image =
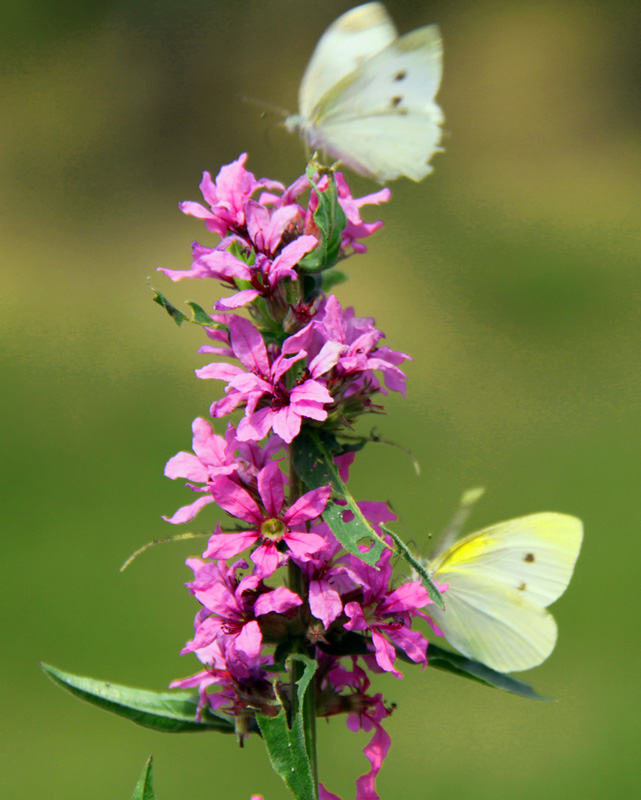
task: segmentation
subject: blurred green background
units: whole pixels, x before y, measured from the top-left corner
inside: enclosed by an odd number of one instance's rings
[[[194,377],[200,333],[176,327],[151,300],[146,277],[179,304],[190,298],[210,306],[214,287],[171,283],[154,269],[188,267],[192,239],[211,245],[216,238],[176,209],[179,200],[199,200],[199,176],[248,151],[253,172],[289,182],[304,170],[304,150],[278,123],[238,97],[242,93],[295,110],[299,79],[319,35],[352,2],[149,0],[85,2],[3,1],[0,11],[2,338],[4,501],[2,716],[4,750],[0,792],[3,798],[128,798],[148,753],[154,753],[158,800],[246,800],[253,791],[273,800],[286,797],[257,739],[240,751],[230,736],[155,734],[76,701],[52,685],[37,668],[40,658],[68,671],[156,689],[197,670],[197,660],[177,654],[190,635],[195,605],[182,584],[190,575],[182,560],[198,550],[187,542],[155,548],[119,575],[118,566],[142,543],[175,531],[160,519],[188,500],[188,490],[162,477],[165,460],[190,444],[190,422],[206,411],[216,387]],[[559,646],[546,664],[522,677],[559,702],[532,703],[435,672],[404,667],[405,681],[383,676],[374,685],[399,706],[389,723],[394,745],[377,785],[383,797],[542,798],[631,796],[638,783],[638,592],[641,411],[639,407],[641,147],[641,11],[638,2],[388,2],[400,31],[438,21],[446,46],[441,102],[446,116],[445,153],[434,158],[435,173],[422,183],[395,182],[392,202],[367,215],[387,221],[366,254],[346,263],[352,279],[336,291],[342,303],[376,319],[390,346],[413,354],[407,401],[392,396],[377,430],[413,450],[424,468],[419,479],[399,450],[372,446],[354,467],[354,493],[361,498],[392,500],[408,537],[421,546],[447,522],[463,490],[481,484],[489,489],[471,521],[472,528],[539,510],[559,510],[583,517],[587,536],[570,589],[553,610],[560,626]],[[367,764],[360,750],[367,742],[336,719],[320,726],[322,775],[329,789],[348,799]],[[355,195],[378,188],[364,179],[350,178]]]

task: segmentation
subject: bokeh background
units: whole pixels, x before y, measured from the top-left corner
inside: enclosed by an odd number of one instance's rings
[[[463,490],[482,484],[488,489],[470,524],[475,527],[542,509],[574,513],[585,520],[586,540],[571,587],[554,609],[560,628],[559,646],[546,664],[522,677],[558,702],[533,703],[442,674],[406,667],[404,682],[383,675],[375,686],[399,706],[389,723],[394,745],[378,783],[382,797],[455,797],[463,800],[630,796],[638,784],[639,703],[640,415],[641,10],[637,2],[409,2],[387,3],[401,31],[438,21],[446,44],[441,102],[446,115],[445,152],[434,159],[435,173],[422,183],[395,182],[392,202],[368,215],[387,221],[365,255],[346,263],[352,280],[336,290],[342,303],[376,318],[392,347],[413,354],[407,400],[389,398],[389,416],[374,420],[380,434],[412,449],[423,467],[419,478],[400,450],[372,445],[353,470],[356,497],[393,501],[408,536],[420,547],[448,521]],[[162,477],[165,460],[190,444],[190,420],[206,411],[215,388],[194,378],[200,333],[176,327],[152,301],[146,278],[176,301],[213,302],[201,285],[170,284],[155,267],[187,268],[192,239],[214,243],[199,222],[179,214],[177,201],[198,198],[199,176],[248,151],[253,172],[289,182],[304,170],[304,149],[270,117],[240,99],[242,93],[294,110],[300,77],[321,31],[351,2],[146,0],[85,2],[3,0],[0,9],[0,143],[2,272],[3,572],[1,586],[5,645],[1,668],[3,747],[0,793],[4,798],[128,798],[147,755],[154,753],[158,798],[246,800],[253,791],[275,800],[287,795],[256,739],[241,752],[230,736],[156,734],[73,700],[39,672],[39,659],[73,672],[159,690],[197,669],[197,661],[177,654],[190,633],[195,606],[182,584],[190,575],[182,561],[198,549],[189,542],[154,548],[120,575],[120,563],[142,543],[175,531],[159,518],[186,502],[188,491]],[[328,788],[347,798],[367,764],[360,751],[368,739],[347,732],[341,718],[321,727],[321,771]],[[352,178],[355,195],[377,188],[364,179]]]

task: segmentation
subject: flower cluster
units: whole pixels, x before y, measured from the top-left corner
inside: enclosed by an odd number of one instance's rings
[[[313,687],[317,717],[347,713],[349,728],[374,732],[365,751],[371,770],[357,782],[357,800],[377,799],[374,782],[390,744],[381,724],[391,711],[378,693],[372,696],[366,670],[402,677],[396,664],[399,652],[414,663],[426,665],[427,639],[411,625],[431,600],[420,581],[397,582],[392,571],[392,540],[380,526],[396,518],[383,503],[365,502],[349,507],[337,486],[344,486],[354,452],[339,443],[362,413],[382,411],[373,398],[389,390],[405,393],[405,376],[399,367],[409,356],[380,345],[383,335],[372,319],[358,317],[321,288],[337,262],[366,250],[361,241],[383,224],[362,222],[361,206],[389,199],[388,189],[355,200],[341,173],[301,177],[289,187],[248,173],[245,155],[222,169],[214,181],[206,172],[200,187],[207,205],[186,201],[180,209],[200,219],[222,240],[212,248],[194,242],[192,267],[186,271],[162,270],[170,279],[213,278],[232,290],[231,296],[217,300],[204,328],[210,342],[199,350],[218,359],[196,370],[198,378],[223,382],[224,392],[209,408],[214,420],[237,412],[238,420],[219,435],[203,417],[193,421],[193,453],[180,452],[165,465],[168,478],[184,478],[197,499],[168,518],[174,524],[188,522],[212,502],[232,520],[215,526],[202,557],[187,560],[195,576],[187,586],[200,605],[192,638],[181,652],[196,654],[203,671],[172,686],[198,688],[200,717],[210,710],[233,716],[240,739],[255,729],[254,715],[277,716],[283,704],[293,706],[290,652],[304,653],[317,664]],[[346,525],[358,511],[381,546],[376,563],[367,560],[367,544],[349,552],[323,517],[331,506]],[[311,432],[322,434],[334,443],[328,471],[312,472],[299,469],[300,440]]]

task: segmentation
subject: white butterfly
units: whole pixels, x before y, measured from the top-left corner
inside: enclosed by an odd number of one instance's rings
[[[554,619],[546,608],[564,592],[571,578],[582,540],[582,523],[576,517],[555,513],[540,513],[507,521],[466,536],[427,562],[427,567],[436,583],[450,585],[444,594],[445,610],[430,605],[430,614],[449,642],[465,655],[501,672],[526,670],[539,664],[550,655],[556,643],[557,627]]]
[[[433,169],[428,162],[439,147],[443,117],[441,110],[434,100],[440,84],[442,68],[442,45],[437,25],[426,26],[399,37],[385,7],[378,1],[356,7],[339,17],[325,32],[319,41],[303,76],[299,92],[299,114],[288,117],[284,122],[289,131],[297,130],[312,149],[320,149],[357,172],[383,182],[402,176],[419,181]]]

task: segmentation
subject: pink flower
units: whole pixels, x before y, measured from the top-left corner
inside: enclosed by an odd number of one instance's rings
[[[238,270],[238,259],[227,251],[233,242],[239,242],[243,247],[243,240],[237,236],[233,235],[223,239],[215,248],[206,248],[197,242],[192,242],[192,264],[190,270],[173,270],[159,266],[158,270],[166,275],[174,282],[187,278],[201,279],[210,278],[234,285],[233,280],[235,276],[234,270]]]
[[[209,483],[216,475],[228,475],[238,471],[238,465],[234,457],[234,442],[213,433],[211,426],[207,421],[197,417],[192,423],[194,455],[183,451],[172,457],[165,466],[165,476],[174,479],[180,477],[205,485],[198,488],[191,483],[186,484],[195,492],[208,492],[189,505],[182,507],[170,518],[162,517],[173,524],[180,524],[192,520],[202,508],[213,501],[213,497],[209,492]]]
[[[373,730],[372,738],[366,746],[363,751],[370,763],[370,771],[356,780],[356,800],[380,800],[375,788],[375,780],[389,751],[391,744],[391,737],[383,728],[380,722],[392,713],[384,704],[382,694],[377,694],[372,699],[370,706],[359,714],[348,715],[347,725],[352,731],[363,730],[368,732]]]
[[[248,492],[223,475],[213,481],[212,490],[217,504],[233,516],[251,524],[252,528],[236,533],[215,533],[210,539],[203,557],[221,559],[234,556],[253,545],[259,544],[250,557],[259,569],[261,577],[267,577],[288,560],[290,551],[297,559],[303,560],[326,545],[322,536],[307,532],[304,524],[321,515],[331,494],[331,486],[327,485],[304,494],[290,508],[284,509],[284,477],[276,462],[272,462],[260,471],[258,478],[258,490],[262,504],[258,504]],[[278,547],[281,542],[287,545],[288,551],[283,552]]]
[[[262,642],[262,632],[257,618],[274,612],[282,614],[303,603],[298,595],[282,586],[270,591],[263,585],[260,576],[249,575],[239,579],[236,571],[248,565],[243,561],[238,562],[228,571],[223,560],[214,564],[196,559],[189,559],[187,563],[194,570],[195,580],[187,585],[203,607],[196,617],[194,638],[180,653],[194,652],[207,663],[208,655],[203,659],[199,653],[204,653],[213,641],[224,642],[228,654],[243,653],[248,659],[256,659],[260,653]]]
[[[192,520],[202,508],[214,501],[211,491],[211,482],[216,476],[225,475],[233,477],[240,483],[253,483],[260,469],[270,462],[274,454],[283,449],[284,443],[276,436],[272,436],[264,448],[258,448],[256,444],[251,442],[240,442],[237,438],[235,428],[229,424],[224,438],[213,433],[210,423],[201,418],[196,418],[192,424],[194,454],[181,451],[167,462],[164,474],[171,479],[184,478],[191,482],[186,484],[192,491],[204,494],[191,504],[182,507],[170,518],[162,517],[173,524],[180,524]],[[196,487],[192,481],[204,485]]]
[[[172,682],[169,688],[197,688],[199,695],[199,705],[196,719],[202,719],[202,709],[208,706],[215,711],[221,710],[230,715],[247,718],[249,712],[259,709],[265,714],[274,716],[277,711],[276,700],[269,674],[264,669],[272,660],[265,655],[252,659],[241,651],[226,650],[219,642],[215,642],[209,647],[216,654],[205,670],[187,678]],[[240,728],[236,733],[242,738],[247,731]],[[217,694],[209,694],[208,689],[216,686]]]
[[[180,203],[180,207],[183,212],[204,220],[208,229],[225,238],[229,230],[233,232],[244,228],[246,223],[245,206],[253,193],[260,188],[265,187],[275,190],[285,189],[281,183],[262,178],[257,181],[252,173],[245,170],[244,166],[248,155],[244,153],[235,161],[228,165],[222,167],[214,182],[208,172],[204,172],[200,188],[209,209],[198,203],[188,201]]]
[[[371,635],[376,663],[381,670],[392,672],[398,679],[403,676],[394,666],[397,646],[414,662],[426,664],[427,641],[423,635],[411,629],[411,618],[421,615],[420,610],[432,602],[427,591],[419,581],[405,582],[395,589],[391,590],[392,569],[391,564],[392,550],[384,549],[375,569],[361,560],[350,555],[346,571],[354,582],[361,587],[362,598],[345,603],[344,611],[349,619],[345,624],[345,630],[366,631]],[[384,504],[372,504],[367,517],[371,522],[378,513],[380,520],[385,515]]]
[[[370,771],[356,781],[356,800],[380,800],[375,788],[375,781],[391,745],[391,739],[380,723],[391,714],[392,710],[385,706],[381,694],[369,695],[370,681],[363,669],[356,665],[353,658],[353,669],[351,672],[336,662],[327,674],[327,682],[337,691],[349,689],[348,701],[351,711],[347,719],[347,727],[353,731],[363,730],[367,732],[374,730],[373,736],[363,751],[370,763]],[[322,797],[332,800],[336,797],[323,789]]]
[[[390,199],[391,193],[387,187],[375,193],[356,199],[352,195],[344,175],[339,171],[335,175],[339,203],[345,213],[347,220],[347,225],[341,235],[341,247],[345,255],[349,255],[349,249],[356,253],[365,253],[367,248],[357,240],[370,236],[385,224],[381,221],[370,223],[364,223],[360,215],[360,210],[364,205],[379,204]],[[292,202],[310,187],[305,175],[300,177],[287,189],[282,198],[284,202]],[[315,228],[313,215],[318,206],[318,198],[316,192],[311,191],[305,222],[305,231],[313,233]],[[326,191],[329,184],[328,178],[324,175],[315,186],[320,191]]]
[[[326,545],[299,565],[308,580],[308,600],[311,614],[322,623],[325,630],[339,617],[343,610],[342,589],[353,590],[353,584],[348,577],[346,587],[344,577],[345,567],[337,563],[337,558],[342,551],[342,546],[332,533],[328,525],[322,521],[315,524],[312,532],[323,537]]]
[[[247,232],[252,243],[257,251],[266,255],[273,255],[280,249],[283,235],[286,231],[294,232],[297,228],[302,228],[304,214],[302,208],[294,203],[283,205],[272,210],[265,205],[262,197],[260,202],[251,200],[246,203],[246,210]],[[274,198],[277,203],[281,202],[279,198]]]
[[[334,397],[352,397],[355,392],[363,390],[368,394],[381,390],[373,374],[375,370],[380,370],[389,389],[405,393],[406,376],[397,366],[410,357],[406,354],[377,346],[384,334],[375,327],[372,319],[355,317],[352,308],[344,311],[335,296],[331,294],[314,319],[303,329],[286,340],[283,345],[283,355],[303,348],[312,358],[331,342],[339,354],[331,374],[327,376],[328,385]]]
[[[215,180],[205,171],[200,188],[207,206],[188,200],[179,204],[183,212],[203,220],[209,230],[220,235],[222,241],[214,248],[204,247],[195,242],[193,246],[193,262],[191,268],[183,271],[160,268],[172,281],[188,278],[214,278],[237,290],[235,279],[252,283],[231,297],[219,302],[218,308],[237,308],[261,295],[268,296],[275,290],[276,283],[293,268],[303,255],[315,246],[319,233],[313,216],[319,204],[316,191],[311,191],[306,211],[295,201],[311,187],[305,174],[285,190],[280,182],[263,178],[259,180],[244,167],[248,155],[242,154],[237,160],[221,168]],[[359,240],[369,236],[383,226],[383,221],[367,223],[361,219],[360,210],[364,205],[381,203],[389,200],[390,192],[387,188],[358,199],[354,198],[342,173],[336,173],[338,201],[346,215],[347,223],[341,235],[341,248],[344,255],[366,252],[366,248]],[[247,260],[236,259],[228,250],[232,242],[237,242],[246,253]],[[290,244],[296,244],[297,258],[290,249],[286,257],[289,265],[275,263]],[[318,191],[326,191],[330,182],[324,175],[315,186]],[[265,189],[256,200],[252,197],[258,189]]]
[[[214,403],[210,410],[212,416],[223,416],[242,404],[246,406],[246,416],[239,424],[237,434],[241,441],[259,441],[272,429],[285,443],[290,443],[299,432],[304,417],[322,421],[328,417],[324,405],[332,403],[332,398],[320,378],[333,362],[326,352],[319,353],[318,359],[309,365],[309,377],[298,381],[290,388],[284,378],[285,374],[299,361],[307,356],[303,350],[290,357],[280,355],[272,360],[259,331],[248,320],[232,314],[229,319],[230,338],[232,350],[244,368],[226,363],[210,364],[196,371],[197,376],[204,379],[227,380],[226,397]]]
[[[267,298],[276,291],[280,282],[285,278],[297,280],[299,275],[294,268],[303,256],[315,248],[318,242],[314,236],[308,235],[299,237],[285,246],[277,257],[273,259],[261,253],[257,255],[253,264],[249,265],[228,253],[223,254],[215,253],[203,257],[203,261],[209,258],[210,263],[216,255],[219,261],[223,262],[225,267],[224,279],[229,281],[233,279],[250,283],[252,288],[246,288],[229,297],[217,301],[213,307],[217,310],[228,310],[241,307],[261,296]]]

